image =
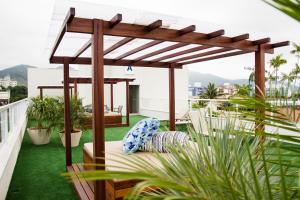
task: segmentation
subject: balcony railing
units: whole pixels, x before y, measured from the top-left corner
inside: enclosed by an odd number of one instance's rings
[[[5,198],[17,159],[21,145],[26,126],[27,120],[26,113],[29,103],[28,99],[25,99],[0,107],[0,199],[5,199]]]

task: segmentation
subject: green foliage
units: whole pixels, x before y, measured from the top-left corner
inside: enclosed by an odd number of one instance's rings
[[[219,95],[218,92],[217,88],[216,88],[215,84],[211,83],[209,83],[207,87],[207,89],[205,93],[200,96],[200,98],[210,99],[214,99]]]
[[[28,119],[34,123],[32,124],[36,124],[36,128],[41,129],[46,129],[50,132],[53,127],[57,124],[59,116],[59,112],[60,112],[58,104],[58,100],[53,98],[48,97],[41,99],[40,97],[36,97],[31,99],[31,102],[27,111]]]
[[[6,89],[10,90],[10,102],[15,102],[25,98],[27,98],[27,87],[25,86],[18,86],[20,85],[13,87],[9,87]]]
[[[199,100],[201,101],[197,101],[192,104],[192,108],[196,109],[197,108],[203,108],[207,106],[208,102],[207,101],[203,101]]]
[[[298,21],[300,21],[300,1],[298,0],[264,0],[264,1],[281,11]]]
[[[82,104],[82,99],[74,98],[76,97],[71,97],[70,100],[70,112],[71,126],[72,130],[70,131],[73,131],[77,129],[84,129],[83,122],[86,118],[85,112],[84,108]],[[63,128],[64,126],[64,98],[62,97],[61,96],[58,100],[58,104],[60,112],[59,113],[60,123],[58,124],[60,128]]]
[[[237,95],[240,96],[248,96],[250,91],[250,87],[252,86],[246,85],[240,85],[236,84],[235,86],[237,89]]]

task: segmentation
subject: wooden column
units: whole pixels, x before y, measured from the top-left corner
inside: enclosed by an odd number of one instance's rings
[[[114,102],[113,104],[114,100],[113,97],[114,99],[113,95],[114,97],[113,92],[113,88],[114,84],[112,82],[110,85],[110,92],[111,98],[110,99],[111,103],[110,101],[111,107],[111,112],[113,112]]]
[[[129,99],[129,83],[130,82],[126,81],[126,125],[129,126],[129,114],[130,110]]]
[[[93,19],[93,24],[92,47],[92,104],[93,116],[92,120],[93,134],[93,149],[94,155],[93,159],[94,163],[99,164],[105,164],[105,160],[101,159],[105,157],[104,150],[105,152],[105,147],[104,116],[104,70],[103,47],[103,20]],[[95,181],[94,188],[94,194],[95,200],[104,200],[106,195],[105,186],[105,181]],[[96,170],[101,170],[106,169],[102,166],[96,166]]]
[[[261,45],[259,46],[259,50],[255,52],[255,97],[260,100],[263,100],[265,97],[265,52]],[[263,122],[265,114],[265,108],[260,106],[257,107],[257,112],[259,115],[258,119],[257,119],[255,132],[259,134],[260,133],[264,130],[264,125],[260,123]],[[264,140],[264,136],[262,139],[262,143]]]
[[[43,99],[43,90],[44,89],[40,88],[40,98]]]
[[[74,96],[75,100],[77,100],[78,94],[77,84],[77,80],[75,80],[74,83]]]
[[[70,104],[69,77],[69,62],[67,58],[64,58],[64,66],[63,70],[64,74],[64,125],[65,137],[65,141],[66,161],[66,166],[70,166],[72,165],[72,161],[71,142],[71,127],[70,108]]]
[[[174,69],[171,64],[169,70],[169,129],[170,131],[174,131],[176,130],[175,123],[175,76],[174,71],[175,73]]]

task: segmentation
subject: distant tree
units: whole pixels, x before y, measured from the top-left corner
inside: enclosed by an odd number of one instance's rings
[[[217,97],[219,95],[218,92],[217,87],[216,89],[215,84],[211,83],[209,83],[207,87],[207,88],[206,92],[202,95],[199,97],[202,98],[213,99]]]
[[[241,85],[235,84],[235,86],[237,89],[237,95],[242,96],[248,96],[249,94],[249,93],[251,86],[247,85]]]
[[[278,79],[278,73],[280,66],[287,63],[287,60],[282,57],[282,55],[277,55],[276,57],[272,58],[270,62],[270,66],[274,69],[275,75],[275,95],[278,95],[277,87]]]
[[[18,101],[22,99],[27,98],[27,87],[25,86],[16,86],[14,87],[9,87],[6,89],[10,90],[10,102],[13,102]]]

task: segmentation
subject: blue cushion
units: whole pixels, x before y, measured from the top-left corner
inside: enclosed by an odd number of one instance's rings
[[[123,139],[123,152],[126,154],[134,153],[138,150],[140,146],[144,145],[145,142],[151,139],[158,129],[160,124],[159,120],[155,118],[147,118],[140,121],[133,127],[130,130],[125,136]]]

